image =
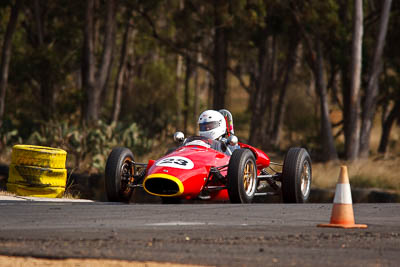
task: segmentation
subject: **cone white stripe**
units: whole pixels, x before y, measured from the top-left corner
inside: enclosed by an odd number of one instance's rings
[[[347,184],[337,184],[336,186],[336,190],[334,199],[334,203],[339,204],[352,204],[352,198],[351,193],[350,184],[346,183]]]

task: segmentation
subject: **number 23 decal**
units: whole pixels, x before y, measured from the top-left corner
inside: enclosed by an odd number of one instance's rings
[[[172,156],[174,157],[170,157],[163,159],[155,164],[157,165],[155,166],[160,166],[177,168],[182,169],[192,169],[194,166],[193,162],[189,159],[184,157],[176,156]]]

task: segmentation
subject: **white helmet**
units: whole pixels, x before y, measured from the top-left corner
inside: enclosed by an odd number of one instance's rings
[[[205,110],[200,116],[198,120],[199,128],[199,135],[208,138],[213,139],[217,139],[223,135],[226,134],[226,122],[224,117],[220,112],[213,110]]]

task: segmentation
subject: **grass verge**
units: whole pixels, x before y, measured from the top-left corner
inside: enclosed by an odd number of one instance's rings
[[[339,175],[340,169],[340,165],[348,165],[348,170],[350,183],[352,187],[363,188],[378,188],[390,190],[394,190],[400,192],[400,166],[398,158],[389,159],[369,158],[370,159],[349,163],[351,162],[329,163],[326,164],[320,163],[313,164],[313,187],[322,188],[335,188]]]

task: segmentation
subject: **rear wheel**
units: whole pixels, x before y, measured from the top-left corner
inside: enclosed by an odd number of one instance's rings
[[[255,158],[253,154],[250,150],[246,149],[236,149],[233,153],[230,159],[228,167],[228,177],[227,186],[229,198],[232,203],[251,203],[254,197],[256,189],[257,175],[256,162]]]
[[[307,151],[303,148],[290,148],[285,157],[282,175],[283,175],[282,182],[282,194],[283,202],[288,203],[304,203],[308,201],[310,193],[311,183],[312,178],[311,159]]]
[[[120,202],[129,202],[134,188],[129,187],[130,178],[133,176],[134,167],[131,163],[134,159],[133,154],[128,148],[118,147],[113,149],[109,156],[107,160],[105,172],[105,187],[107,195],[109,201]]]

